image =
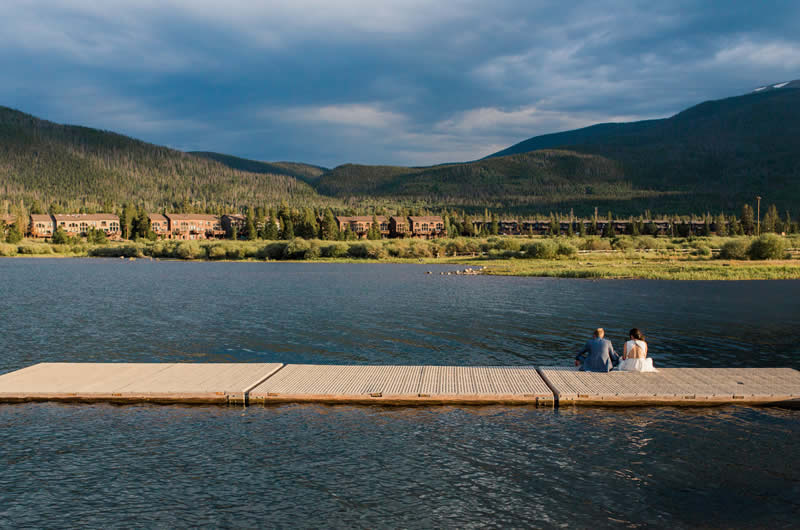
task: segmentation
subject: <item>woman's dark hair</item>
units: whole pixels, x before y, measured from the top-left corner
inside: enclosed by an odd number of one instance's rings
[[[645,340],[644,336],[640,331],[638,328],[632,328],[629,332],[629,336],[636,340],[640,340],[643,341]]]

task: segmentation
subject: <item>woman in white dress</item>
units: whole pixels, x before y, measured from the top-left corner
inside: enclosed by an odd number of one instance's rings
[[[658,371],[653,366],[652,359],[647,357],[648,348],[643,335],[636,327],[629,331],[630,340],[624,344],[622,360],[619,364],[618,370],[623,371],[654,372]]]

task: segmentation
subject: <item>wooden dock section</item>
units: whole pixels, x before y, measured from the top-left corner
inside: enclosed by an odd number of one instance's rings
[[[145,363],[42,363],[0,376],[0,402],[31,401],[84,401],[190,403],[227,403],[233,401],[244,401],[250,389],[260,383],[282,367],[280,363],[248,364],[234,363],[216,364]]]
[[[586,373],[567,367],[342,365],[286,365],[278,363],[235,363],[203,364],[181,363],[42,363],[0,376],[0,402],[51,401],[198,403],[265,403],[306,402],[396,405],[431,404],[525,404],[549,406],[563,404],[588,405],[716,405],[730,403],[800,406],[800,371],[789,368],[662,368],[656,373],[613,372],[609,373]]]
[[[283,369],[253,389],[249,395],[249,402],[305,402],[403,404],[428,404],[447,403],[470,404],[509,403],[545,405],[553,405],[553,394],[534,367],[493,367],[341,365],[286,365]]]
[[[618,372],[602,373],[580,372],[570,367],[540,367],[539,372],[553,391],[558,404],[611,405],[715,405],[729,403],[752,404],[783,404],[789,406],[800,406],[800,372],[790,368],[660,368],[653,373]]]

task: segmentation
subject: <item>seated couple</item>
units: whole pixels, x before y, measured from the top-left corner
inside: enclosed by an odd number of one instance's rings
[[[647,345],[641,332],[636,328],[631,329],[629,333],[630,340],[624,344],[622,359],[615,351],[610,341],[604,338],[604,331],[601,327],[593,332],[594,338],[586,343],[585,347],[576,355],[575,365],[580,367],[580,371],[601,372],[608,372],[618,363],[617,370],[624,371],[655,372],[651,357],[647,359]]]

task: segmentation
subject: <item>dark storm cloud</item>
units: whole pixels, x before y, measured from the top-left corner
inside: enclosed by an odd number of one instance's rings
[[[0,21],[0,103],[53,120],[110,129],[182,149],[214,150],[257,159],[291,159],[326,165],[348,162],[420,164],[476,158],[530,136],[603,122],[667,116],[699,101],[742,93],[763,84],[800,77],[800,38],[795,31],[800,12],[796,2],[672,2],[666,3],[605,1],[577,2],[566,8],[556,3],[521,1],[480,2],[468,0],[383,2],[303,0],[261,7],[245,1],[183,0],[120,2],[44,0],[11,4]]]

